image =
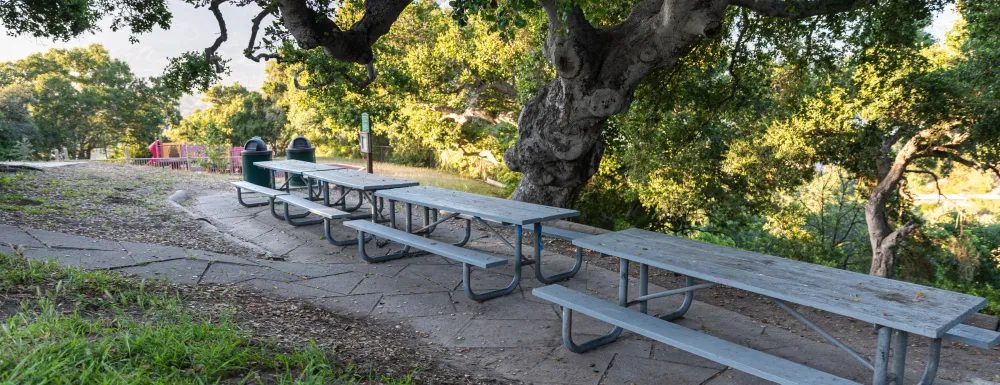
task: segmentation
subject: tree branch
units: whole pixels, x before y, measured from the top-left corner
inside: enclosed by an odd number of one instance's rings
[[[278,9],[286,28],[303,49],[323,48],[325,53],[332,58],[340,61],[367,65],[374,60],[372,46],[379,38],[387,33],[392,25],[412,0],[366,0],[364,16],[347,30],[341,30],[334,21],[311,8],[307,0],[277,0]]]
[[[377,71],[372,63],[365,64],[367,79],[359,80],[348,74],[344,71],[337,71],[337,73],[354,86],[359,89],[364,89],[374,81],[377,77]],[[334,77],[331,77],[319,83],[304,86],[299,83],[298,78],[301,72],[305,71],[305,68],[299,68],[293,75],[293,85],[300,90],[307,90],[318,87],[322,87],[330,84],[334,81]]]
[[[939,184],[939,177],[933,172],[929,170],[925,169],[906,169],[905,172],[912,173],[921,173],[929,175],[934,179],[935,184],[939,197],[939,204],[940,202],[940,198],[945,195],[943,194]]]
[[[207,62],[215,68],[216,72],[220,72],[224,70],[224,65],[220,58],[216,53],[222,43],[228,39],[228,33],[226,23],[219,7],[221,4],[226,2],[229,0],[213,0],[210,4],[209,9],[215,17],[219,26],[220,34],[211,46],[206,48],[204,52]]]
[[[819,15],[831,14],[848,11],[868,4],[872,0],[751,0],[730,0],[730,4],[735,6],[742,7],[766,16],[791,19],[802,19]]]
[[[251,34],[248,45],[244,53],[246,57],[256,62],[260,62],[261,59],[266,60],[275,60],[279,63],[281,63],[283,58],[280,54],[274,53],[266,53],[254,54],[257,48],[255,45],[260,24],[266,16],[273,14],[273,10],[268,6],[262,10],[259,14],[252,19],[253,25],[252,23]]]

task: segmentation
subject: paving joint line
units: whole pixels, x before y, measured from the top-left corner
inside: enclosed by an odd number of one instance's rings
[[[603,384],[605,381],[610,370],[614,365],[616,361],[617,357],[619,353],[614,353],[606,368],[604,370],[601,377],[598,382],[598,384]]]
[[[730,368],[731,367],[727,366],[721,370],[700,383],[699,385],[707,385],[712,381],[716,379],[721,377],[724,373],[730,369]]]

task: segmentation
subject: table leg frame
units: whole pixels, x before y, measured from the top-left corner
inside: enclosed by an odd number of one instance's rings
[[[576,343],[572,337],[572,318],[573,310],[569,308],[563,307],[562,312],[562,335],[564,346],[573,353],[583,353],[612,342],[616,341],[622,332],[623,328],[616,326],[606,335],[592,339],[582,343]],[[629,272],[629,261],[625,259],[620,259],[619,280],[619,305],[625,307],[627,304]]]
[[[269,204],[274,199],[269,199],[261,202],[251,203],[246,203],[243,199],[243,193],[241,188],[236,187],[237,191],[238,203],[245,207],[249,208],[258,207],[264,206]]]
[[[541,223],[534,223],[533,228],[535,236],[534,269],[535,277],[539,282],[546,284],[551,284],[568,279],[576,275],[582,266],[583,262],[583,253],[582,248],[576,247],[576,258],[574,266],[568,271],[550,276],[545,276],[542,272],[542,268],[541,253],[543,248],[542,239],[542,227]]]
[[[516,225],[515,229],[514,256],[514,276],[510,284],[505,288],[484,293],[475,293],[471,286],[471,276],[472,266],[463,262],[463,287],[467,296],[474,301],[481,302],[511,293],[518,287],[521,279],[523,262],[522,253],[523,229],[522,225]]]

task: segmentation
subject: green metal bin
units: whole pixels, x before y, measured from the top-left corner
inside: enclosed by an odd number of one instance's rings
[[[266,187],[273,188],[272,183],[271,170],[266,169],[254,166],[253,162],[266,161],[271,160],[273,151],[268,149],[263,140],[257,136],[247,141],[241,154],[243,174],[243,180],[247,182]]]
[[[291,160],[296,160],[314,163],[316,162],[315,155],[315,148],[308,139],[302,136],[298,136],[291,141],[286,149],[286,159]],[[292,176],[289,181],[289,187],[302,187],[306,185],[304,181],[298,176]]]

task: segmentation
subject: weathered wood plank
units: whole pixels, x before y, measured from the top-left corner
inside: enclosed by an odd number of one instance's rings
[[[933,338],[940,337],[953,327],[987,304],[984,298],[802,262],[636,229],[621,231],[577,239],[573,243],[584,248],[646,264],[707,281],[737,288],[782,300]]]
[[[378,175],[356,170],[346,169],[340,169],[336,170],[332,170],[305,172],[304,175],[312,179],[324,181],[334,185],[347,187],[348,188],[367,191],[408,187],[420,185],[418,182]]]
[[[275,197],[289,194],[288,192],[277,190],[243,181],[236,182],[230,182],[235,186],[245,190],[249,190],[253,192],[258,193],[265,196],[271,197]]]
[[[452,245],[448,243],[434,240],[385,226],[379,225],[369,221],[358,220],[344,222],[345,226],[371,234],[387,238],[403,244],[463,263],[483,268],[489,268],[502,266],[508,263],[506,259],[498,257],[481,252]]]
[[[533,289],[532,294],[537,297],[574,310],[594,318],[623,328],[704,358],[723,364],[758,377],[781,384],[834,384],[843,385],[856,383],[824,372],[706,334],[633,310],[557,285],[551,285]]]
[[[959,324],[954,327],[945,334],[944,338],[983,349],[991,349],[1000,342],[1000,332],[990,330],[963,324]]]
[[[289,194],[277,196],[277,200],[302,208],[314,214],[330,219],[338,219],[350,217],[353,214],[348,213],[303,198],[296,195]]]
[[[429,186],[419,186],[379,191],[375,195],[388,199],[410,203],[420,206],[439,209],[446,211],[475,216],[488,220],[505,223],[523,225],[552,220],[578,216],[580,211],[553,207],[467,193]]]
[[[254,162],[254,166],[272,170],[297,174],[310,171],[335,170],[345,168],[340,166],[334,166],[296,160],[274,160],[270,161],[266,161]]]

